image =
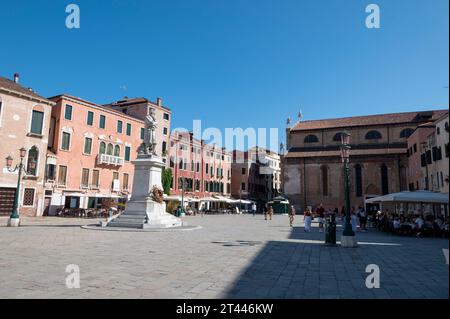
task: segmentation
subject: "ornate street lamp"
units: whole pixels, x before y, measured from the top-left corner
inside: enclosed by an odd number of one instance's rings
[[[345,204],[345,223],[343,233],[341,239],[341,245],[344,247],[356,247],[357,245],[355,233],[352,229],[351,222],[350,209],[350,200],[349,177],[349,170],[350,144],[350,134],[346,132],[342,132],[340,135],[341,139],[341,158],[343,163],[344,175],[344,182]]]
[[[19,204],[20,184],[22,174],[22,170],[26,176],[26,172],[24,167],[23,160],[26,155],[26,149],[23,147],[19,150],[20,154],[20,163],[11,170],[13,159],[10,155],[6,158],[6,167],[8,171],[12,173],[18,171],[18,179],[13,208],[7,226],[14,227],[20,226],[20,217],[18,208]],[[32,159],[29,164],[30,169],[34,170],[36,166],[36,162]]]

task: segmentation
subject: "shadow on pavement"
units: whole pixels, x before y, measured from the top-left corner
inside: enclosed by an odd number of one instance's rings
[[[448,298],[448,267],[442,259],[442,252],[434,243],[431,251],[429,245],[418,246],[416,241],[409,239],[407,243],[395,244],[386,244],[391,238],[378,233],[366,234],[357,234],[362,242],[367,242],[356,248],[344,248],[338,245],[332,247],[324,245],[324,233],[319,233],[316,228],[310,233],[305,233],[303,227],[293,227],[288,238],[291,241],[269,241],[264,244],[254,259],[249,261],[247,267],[243,270],[225,293],[224,298],[235,299],[372,299]],[[366,266],[376,264],[380,270],[380,289],[369,289],[366,285],[366,279],[370,272],[366,272]],[[337,240],[341,237],[338,231]]]

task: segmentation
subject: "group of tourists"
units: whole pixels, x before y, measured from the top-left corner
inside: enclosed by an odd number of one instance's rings
[[[338,221],[343,225],[345,222],[345,208],[342,208],[341,213],[337,207],[333,210],[329,209],[325,209],[322,204],[319,204],[314,211],[308,206],[303,213],[304,217],[304,232],[311,232],[311,226],[313,220],[317,219],[318,226],[319,232],[324,232],[324,226],[327,216],[334,215]],[[368,214],[362,206],[359,206],[357,210],[352,206],[350,216],[350,221],[352,226],[352,230],[356,232],[359,224],[359,230],[364,232],[367,231],[367,226],[369,218]],[[290,211],[293,210],[295,216],[295,210],[292,205]]]
[[[319,232],[324,232],[324,227],[325,219],[326,215],[335,213],[333,211],[329,210],[326,212],[322,204],[320,204],[316,209],[314,213],[311,211],[310,207],[306,207],[305,211],[303,212],[305,227],[304,226],[305,232],[310,232],[311,228],[312,220],[317,217],[317,219],[319,226]],[[296,212],[294,205],[289,205],[288,209],[289,225],[292,228],[295,220]],[[265,220],[272,220],[273,214],[273,206],[268,205],[264,213]]]
[[[377,228],[382,231],[400,235],[413,235],[419,237],[427,236],[436,237],[448,237],[449,233],[449,218],[442,215],[436,217],[431,214],[424,215],[420,211],[418,212],[406,214],[402,213],[390,213],[388,209],[384,212],[378,212],[376,216],[375,223]]]
[[[362,205],[357,208],[351,206],[350,213],[350,223],[353,231],[367,232],[368,227],[375,227],[382,231],[405,235],[428,236],[444,236],[448,237],[449,229],[449,220],[443,216],[439,216],[435,218],[430,214],[424,217],[423,214],[410,215],[406,216],[402,214],[391,214],[387,209],[383,214],[379,211],[368,214]],[[312,232],[312,221],[317,219],[318,227],[318,232],[324,232],[324,226],[327,216],[334,215],[337,222],[344,226],[346,216],[344,206],[340,212],[337,207],[333,210],[324,208],[320,203],[314,210],[308,205],[303,212],[304,222],[304,232]],[[296,210],[293,205],[289,205],[288,210],[289,226],[293,228],[296,214]],[[274,211],[272,205],[267,205],[264,214],[265,220],[271,221],[273,217]],[[254,215],[256,212],[256,206],[254,203],[251,209]]]

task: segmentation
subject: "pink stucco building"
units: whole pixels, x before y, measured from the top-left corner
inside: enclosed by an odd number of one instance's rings
[[[429,179],[424,168],[426,159],[426,151],[427,139],[430,134],[434,133],[435,129],[435,125],[431,122],[425,123],[417,127],[407,140],[408,148],[407,152],[408,160],[408,188],[410,191],[419,190],[430,190]]]
[[[58,208],[95,208],[100,207],[103,200],[111,198],[126,201],[131,191],[134,168],[131,162],[136,158],[138,148],[142,142],[144,133],[144,123],[143,119],[148,111],[147,106],[134,107],[141,110],[142,116],[114,108],[109,105],[104,106],[69,95],[64,94],[50,98],[55,104],[53,108],[50,123],[49,143],[50,159],[47,163],[46,191],[51,197],[50,215],[55,214]],[[156,114],[166,126],[170,126],[170,121],[163,122],[164,115],[157,110]],[[162,137],[162,133],[159,137],[160,146]],[[158,155],[163,155],[161,148]],[[169,109],[164,108],[165,112]]]
[[[11,156],[13,169],[20,161],[19,149],[23,147],[26,153],[23,160],[24,170],[20,183],[20,188],[18,206],[20,214],[30,216],[40,216],[51,199],[44,194],[44,180],[50,119],[53,102],[41,96],[31,89],[23,86],[19,83],[19,75],[15,74],[12,80],[0,76],[0,216],[7,216],[11,214],[17,189],[18,171],[10,172],[6,166],[5,158]]]
[[[226,203],[227,198],[231,196],[231,166],[232,154],[228,152],[223,148],[213,145],[206,144],[203,140],[195,139],[192,132],[173,132],[170,137],[169,158],[168,166],[172,170],[173,178],[171,193],[172,196],[181,196],[183,187],[182,186],[184,180],[184,194],[186,197],[186,203],[190,203],[190,207],[198,209],[203,204],[206,209],[213,208],[219,203]]]

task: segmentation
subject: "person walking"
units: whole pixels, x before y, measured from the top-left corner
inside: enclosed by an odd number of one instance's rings
[[[319,232],[323,232],[324,222],[324,217],[325,209],[324,209],[322,204],[321,203],[317,209],[316,208],[316,213],[318,218],[319,230]]]
[[[366,227],[367,221],[367,214],[363,207],[361,206],[360,205],[358,214],[360,225],[360,230],[363,231],[367,231]]]
[[[272,220],[273,213],[273,209],[272,206],[269,205],[267,209],[267,213],[269,220]]]
[[[252,212],[253,216],[254,217],[256,213],[257,209],[257,207],[255,203],[253,203],[251,207]]]
[[[304,215],[304,220],[305,226],[304,228],[305,232],[311,232],[312,214],[308,206],[305,210]]]
[[[290,227],[293,227],[294,220],[296,212],[295,213],[295,208],[292,204],[289,208],[289,212],[288,213],[289,217]]]
[[[357,228],[358,220],[355,212],[354,209],[353,209],[351,213],[351,224],[353,232],[356,232],[357,230]]]

